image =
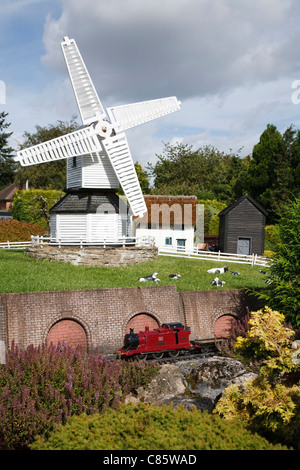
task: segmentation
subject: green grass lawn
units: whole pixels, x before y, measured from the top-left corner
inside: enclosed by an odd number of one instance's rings
[[[48,291],[81,289],[110,288],[142,286],[153,286],[157,283],[149,282],[138,282],[139,277],[157,272],[160,279],[159,285],[176,285],[178,291],[221,289],[210,284],[216,275],[207,273],[207,269],[214,267],[223,267],[227,263],[213,261],[167,257],[162,256],[152,261],[131,266],[114,268],[110,267],[95,267],[75,266],[47,260],[36,260],[26,256],[23,251],[11,250],[0,250],[0,293]],[[266,287],[265,276],[259,273],[260,267],[242,264],[228,263],[229,271],[218,275],[220,279],[225,281],[224,289],[249,289],[261,287]],[[169,274],[179,272],[182,277],[177,280],[170,280]],[[230,275],[230,271],[236,271],[241,272],[239,276]]]

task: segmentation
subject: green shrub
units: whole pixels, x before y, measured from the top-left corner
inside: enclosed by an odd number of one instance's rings
[[[29,223],[17,221],[18,220],[7,220],[0,222],[0,243],[4,243],[8,241],[13,242],[30,241],[31,235],[39,235],[41,236],[46,234],[45,229],[37,225]]]
[[[238,337],[236,341],[236,351],[250,363],[260,360],[259,374],[257,378],[248,381],[241,385],[232,385],[225,390],[214,411],[229,419],[240,417],[247,423],[249,428],[273,441],[286,443],[300,450],[300,365],[294,358],[297,353],[291,346],[295,332],[284,325],[284,315],[283,315],[266,307],[256,312],[251,312],[249,323],[250,329],[247,337]]]
[[[266,225],[265,228],[265,238],[266,242],[269,242],[269,247],[270,245],[273,249],[274,250],[277,246],[280,240],[279,241],[278,227],[275,225]]]
[[[49,209],[62,197],[63,193],[62,191],[56,190],[30,189],[32,190],[18,190],[14,196],[12,207],[12,214],[14,219],[39,225],[44,228],[47,228],[49,224]]]
[[[72,416],[84,413],[88,415],[102,410],[108,407],[116,407],[133,388],[146,385],[151,377],[156,373],[158,367],[154,364],[148,364],[143,361],[125,362],[120,360],[108,361],[106,357],[96,353],[92,354],[87,354],[79,348],[74,349],[62,344],[55,347],[29,347],[25,350],[19,350],[14,344],[8,352],[5,365],[0,366],[0,448],[4,449],[15,450],[27,449],[36,434],[46,435],[52,430],[55,424],[64,424]]]
[[[281,445],[273,446],[265,439],[246,430],[242,423],[238,421],[228,423],[220,417],[201,412],[195,409],[189,411],[180,406],[175,410],[172,405],[156,406],[152,404],[140,404],[135,406],[131,404],[119,406],[118,410],[106,410],[101,414],[96,413],[92,416],[82,415],[78,417],[72,417],[65,426],[61,426],[46,439],[38,436],[34,443],[29,447],[33,450],[181,450],[253,450],[284,449]]]

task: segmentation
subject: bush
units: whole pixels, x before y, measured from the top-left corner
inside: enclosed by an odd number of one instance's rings
[[[295,351],[292,347],[292,340],[295,335],[294,331],[285,325],[283,315],[267,307],[256,312],[252,312],[249,321],[250,329],[247,337],[238,337],[236,343],[236,350],[250,363],[260,359],[259,377],[246,382],[242,385],[232,385],[225,390],[214,411],[228,419],[240,417],[247,423],[250,429],[276,442],[284,442],[300,450],[300,366],[295,357]]]
[[[100,354],[86,354],[80,348],[72,349],[64,344],[56,346],[35,348],[31,346],[22,352],[13,344],[7,355],[6,364],[1,366],[0,371],[0,448],[12,450],[27,449],[36,434],[46,436],[55,424],[65,424],[72,415],[78,415],[82,413],[91,414],[102,410],[108,407],[116,407],[133,388],[146,385],[157,369],[157,366],[138,361],[125,363],[121,360],[109,361]]]
[[[49,209],[61,198],[64,193],[62,191],[56,190],[30,189],[32,190],[20,190],[15,193],[12,206],[12,212],[13,218],[17,220],[36,224],[46,229],[49,225]]]
[[[273,309],[284,312],[286,321],[292,324],[294,328],[300,327],[300,240],[299,236],[300,218],[300,199],[297,199],[289,205],[277,226],[278,241],[277,245],[268,274],[268,288],[262,291],[259,296]]]
[[[285,449],[282,445],[273,446],[265,439],[246,430],[242,423],[238,421],[228,423],[220,417],[201,412],[195,409],[189,411],[180,406],[175,410],[172,405],[156,406],[152,404],[140,404],[135,406],[131,404],[127,405],[122,404],[117,410],[106,410],[101,414],[95,414],[91,416],[82,415],[78,417],[72,417],[65,426],[61,426],[46,439],[38,436],[36,441],[29,447],[33,450],[182,450],[258,450]]]
[[[275,225],[266,225],[265,228],[265,239],[273,249],[276,249],[280,240],[279,237],[278,231],[278,227]]]
[[[14,220],[6,220],[1,222],[0,223],[0,243],[4,243],[8,241],[13,242],[30,241],[31,235],[39,235],[41,236],[46,234],[45,229],[31,223],[22,222]]]

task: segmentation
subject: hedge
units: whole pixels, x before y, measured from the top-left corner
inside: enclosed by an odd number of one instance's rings
[[[14,220],[5,220],[0,223],[0,243],[4,243],[8,241],[13,242],[30,241],[32,235],[41,235],[39,236],[45,235],[46,232],[45,229],[37,225],[30,223],[22,222]]]
[[[30,446],[31,450],[181,450],[286,450],[284,446],[271,444],[265,439],[256,434],[251,434],[240,421],[227,422],[219,416],[213,415],[194,409],[190,411],[181,406],[176,409],[171,405],[158,406],[141,403],[137,405],[123,404],[116,410],[110,409],[88,416],[84,414],[69,419],[66,425],[58,427],[56,431],[52,432],[48,439],[37,437],[34,443]]]

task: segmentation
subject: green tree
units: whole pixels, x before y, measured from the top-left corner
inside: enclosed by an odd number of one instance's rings
[[[277,228],[278,232],[277,246],[270,269],[269,282],[267,291],[260,294],[261,298],[265,299],[270,307],[283,313],[288,322],[295,328],[300,326],[300,199],[298,199],[287,207],[285,213],[278,224]]]
[[[15,163],[13,159],[13,149],[9,146],[8,141],[13,133],[11,132],[6,132],[6,130],[11,124],[6,122],[6,118],[9,114],[1,111],[0,116],[0,190],[6,187],[11,184],[14,180]]]
[[[158,160],[155,165],[149,164],[147,168],[151,177],[153,177],[155,188],[152,192],[158,194],[174,194],[195,195],[200,199],[217,199],[223,202],[227,203],[231,202],[242,194],[243,190],[243,182],[247,167],[244,160],[231,153],[227,154],[219,151],[212,146],[204,146],[196,150],[186,144],[178,143],[175,145],[165,144],[164,150],[162,155],[157,155]]]
[[[52,206],[63,196],[63,192],[59,190],[28,189],[30,190],[18,190],[14,196],[12,207],[12,215],[15,220],[36,224],[46,229],[49,227],[50,220],[49,211]]]
[[[140,163],[139,165],[139,162],[135,162],[134,166],[135,166],[136,171],[141,187],[143,194],[147,194],[149,191],[149,181],[147,173],[142,167]]]
[[[276,223],[280,218],[285,205],[290,201],[293,196],[299,197],[300,191],[300,133],[291,126],[282,135],[274,125],[268,124],[266,129],[260,137],[259,143],[254,146],[251,160],[249,166],[246,181],[247,190],[253,197],[265,207],[269,215],[268,219],[269,223]]]
[[[22,187],[28,179],[30,188],[52,189],[63,190],[66,185],[66,159],[59,160],[25,167],[19,166],[17,171],[15,180],[20,187]],[[45,127],[36,126],[36,131],[33,135],[26,131],[24,134],[25,139],[22,145],[20,145],[20,150],[52,139],[74,131],[78,126],[74,117],[68,122],[58,121],[58,125],[51,124]]]

